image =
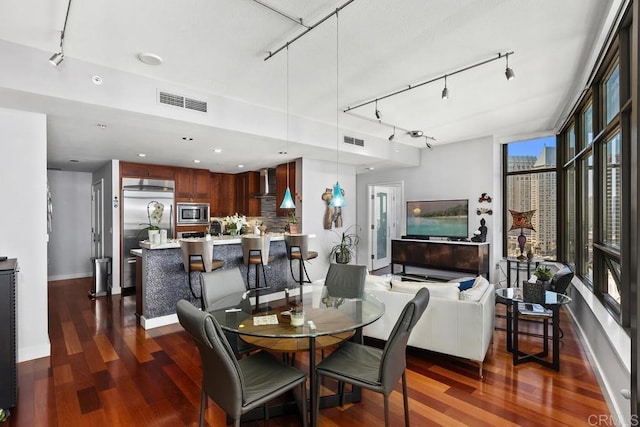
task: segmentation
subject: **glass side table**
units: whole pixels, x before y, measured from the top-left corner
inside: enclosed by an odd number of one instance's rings
[[[571,302],[571,298],[566,295],[549,291],[545,291],[545,302],[539,305],[545,309],[537,313],[524,302],[522,288],[503,288],[496,290],[496,295],[504,299],[507,304],[507,351],[512,352],[514,365],[532,361],[555,370],[559,371],[559,341],[560,337],[559,318],[559,310],[561,306]],[[531,318],[541,318],[544,324],[543,345],[543,351],[533,354],[526,354],[518,349],[519,330],[518,325],[520,316]],[[552,359],[548,360],[548,319],[552,320]]]

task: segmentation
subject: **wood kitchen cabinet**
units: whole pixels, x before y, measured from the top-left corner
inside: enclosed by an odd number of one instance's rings
[[[281,209],[280,205],[284,197],[287,186],[287,163],[276,166],[276,216],[287,216],[291,209]],[[296,174],[295,161],[289,163],[289,180],[288,184],[290,189],[291,195],[295,203],[297,202],[296,197],[296,186],[295,188]]]
[[[248,216],[261,216],[261,200],[253,196],[260,191],[260,172],[246,172],[236,175],[236,207],[238,213]]]
[[[237,211],[236,202],[236,175],[223,173],[211,173],[210,178],[210,206],[211,216],[216,217],[222,217],[232,215]]]
[[[127,162],[120,162],[120,171],[121,177],[125,177],[158,179],[175,180],[174,168],[170,166],[156,165]]]
[[[210,194],[210,171],[203,169],[177,168],[175,169],[176,191],[176,201],[185,202],[209,202]]]

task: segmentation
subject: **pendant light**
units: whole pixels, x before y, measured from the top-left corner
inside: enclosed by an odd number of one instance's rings
[[[339,176],[339,17],[336,10],[336,183],[333,188],[332,198],[330,202],[330,206],[335,207],[342,207],[344,204],[344,200],[338,178]]]
[[[287,110],[286,131],[286,153],[288,156],[289,144],[289,47],[287,43],[286,66],[286,106]],[[287,159],[286,170],[286,176],[287,186],[285,192],[284,197],[280,206],[281,209],[295,209],[295,204],[292,198],[289,185],[289,162]]]

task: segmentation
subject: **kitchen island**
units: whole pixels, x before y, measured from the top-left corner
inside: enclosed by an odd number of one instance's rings
[[[166,244],[152,245],[148,242],[141,242],[142,250],[133,250],[132,254],[141,256],[141,288],[136,293],[139,322],[143,328],[148,329],[177,322],[176,303],[181,299],[187,299],[199,307],[200,301],[193,296],[189,286],[188,278],[183,266],[183,258],[179,240],[169,240]],[[264,267],[269,289],[261,291],[261,295],[281,292],[285,289],[297,289],[297,285],[291,276],[283,234],[279,233],[268,233],[271,239],[270,246],[270,256],[272,260]],[[221,236],[212,238],[214,258],[224,260],[223,269],[239,267],[243,278],[246,282],[247,268],[244,263],[240,236]],[[199,272],[192,272],[193,291],[199,298],[200,292]],[[249,281],[254,287],[255,281],[255,268],[249,268]],[[201,241],[205,239],[187,239],[193,241]],[[261,277],[261,287],[265,284]]]

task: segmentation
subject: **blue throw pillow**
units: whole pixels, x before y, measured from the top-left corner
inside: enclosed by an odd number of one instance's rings
[[[464,291],[471,288],[473,285],[475,281],[475,279],[468,279],[470,280],[461,281],[459,284],[459,289],[460,291]]]

